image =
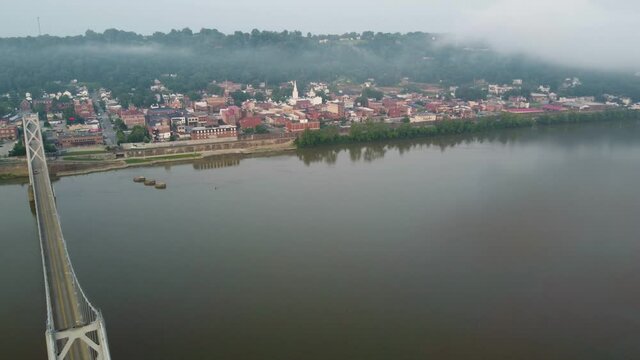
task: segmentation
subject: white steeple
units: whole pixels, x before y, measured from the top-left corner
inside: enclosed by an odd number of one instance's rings
[[[292,95],[292,99],[297,100],[299,98],[299,94],[297,86],[297,81],[293,81],[294,88],[293,89]]]

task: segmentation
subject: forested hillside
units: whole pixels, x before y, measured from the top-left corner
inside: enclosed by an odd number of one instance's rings
[[[516,78],[525,80],[525,86],[550,85],[555,92],[566,77],[580,77],[584,85],[569,91],[576,95],[596,95],[607,93],[629,96],[640,101],[640,78],[631,74],[606,73],[545,63],[523,55],[503,55],[490,50],[483,44],[457,43],[437,34],[418,33],[398,34],[365,32],[340,35],[315,35],[296,32],[272,32],[255,30],[250,33],[237,32],[227,35],[215,30],[203,29],[196,33],[186,29],[147,36],[112,29],[100,34],[89,30],[83,36],[65,37],[48,36],[0,39],[0,93],[15,91],[21,92],[56,91],[73,79],[113,89],[115,93],[145,92],[154,79],[164,74],[178,74],[173,78],[162,79],[174,91],[186,92],[205,88],[211,80],[274,84],[294,79],[301,81],[333,81],[342,79],[360,82],[373,77],[379,85],[395,85],[405,76],[416,82],[441,83],[447,85],[465,85],[479,79],[497,83],[509,83]]]

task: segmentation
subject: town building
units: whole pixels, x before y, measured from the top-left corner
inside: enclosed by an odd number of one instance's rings
[[[286,122],[286,131],[295,133],[296,132],[301,132],[307,129],[312,130],[319,130],[320,128],[320,122],[318,121],[309,121],[303,120],[299,122],[295,122],[288,120]]]
[[[77,133],[71,133],[63,134],[58,137],[58,141],[61,147],[65,148],[81,146],[86,146],[103,145],[103,137],[101,132],[79,132]]]
[[[2,125],[4,126],[0,126],[0,141],[10,141],[17,140],[18,136],[18,129],[16,125]]]
[[[237,137],[237,130],[236,126],[230,125],[223,125],[216,127],[195,127],[191,129],[191,140],[200,140],[216,138],[228,138]]]
[[[343,102],[328,102],[326,108],[327,112],[338,115],[339,117],[343,117],[345,113],[345,109],[344,104]]]
[[[248,118],[241,119],[239,122],[239,126],[243,129],[251,128],[255,128],[257,126],[262,124],[262,119],[259,117],[246,117]]]
[[[52,109],[53,100],[51,99],[47,98],[45,99],[37,99],[33,100],[33,105],[34,109],[42,108],[45,112],[50,112]]]
[[[120,117],[126,126],[130,129],[137,125],[140,126],[145,126],[145,117],[144,113],[136,109],[125,110],[121,111]]]
[[[236,125],[238,120],[242,117],[242,111],[239,107],[235,106],[231,106],[223,110],[222,108],[220,111],[220,115],[224,123],[228,124],[229,125]]]
[[[92,102],[88,100],[83,100],[75,99],[73,105],[74,103],[74,110],[76,114],[80,117],[85,119],[90,118],[95,116],[94,108]]]
[[[411,123],[429,122],[433,122],[437,120],[437,116],[436,114],[428,113],[420,113],[422,114],[417,114],[409,119]]]
[[[204,99],[202,99],[206,102],[209,109],[208,110],[212,112],[216,112],[225,107],[227,100],[227,98],[223,97],[211,96],[213,97],[208,97]]]

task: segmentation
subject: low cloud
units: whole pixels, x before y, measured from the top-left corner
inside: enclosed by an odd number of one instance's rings
[[[533,1],[511,0],[500,0],[488,4],[483,8],[470,11],[463,11],[454,31],[463,37],[486,40],[498,51],[525,53],[564,64],[609,70],[635,71],[640,70],[640,49],[637,45],[640,39],[640,32],[636,31],[636,18],[640,10],[640,3],[633,2],[588,0],[541,0]]]

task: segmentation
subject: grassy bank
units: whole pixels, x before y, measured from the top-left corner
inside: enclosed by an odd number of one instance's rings
[[[626,120],[639,120],[640,112],[631,110],[613,110],[593,113],[577,113],[573,112],[553,114],[547,114],[535,117],[507,114],[502,114],[497,116],[470,120],[448,120],[425,126],[416,126],[409,124],[405,124],[395,127],[388,124],[367,122],[362,124],[353,124],[348,135],[341,135],[337,127],[328,127],[314,131],[306,130],[295,142],[299,148],[307,148],[324,145],[347,143],[358,143],[402,139],[424,138],[436,136],[479,133],[493,130],[513,128],[530,128],[536,126],[541,126],[568,123],[581,123]]]
[[[90,155],[103,154],[107,152],[106,150],[88,150],[84,151],[73,151],[64,153],[65,156],[71,156],[86,155]]]
[[[201,156],[201,154],[195,153],[190,153],[188,154],[182,154],[163,156],[144,158],[130,158],[124,160],[126,164],[136,164],[149,163],[159,161],[166,161],[186,159],[190,159],[197,158]]]
[[[17,174],[0,174],[0,181],[7,181],[12,180],[21,179],[25,178],[25,176],[15,175]],[[27,175],[26,177],[28,177]]]
[[[103,161],[103,159],[87,158],[88,157],[76,156],[65,156],[64,155],[63,160],[68,161]]]

